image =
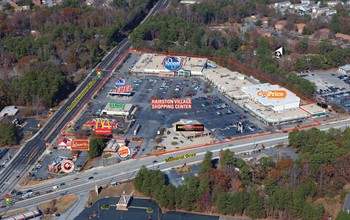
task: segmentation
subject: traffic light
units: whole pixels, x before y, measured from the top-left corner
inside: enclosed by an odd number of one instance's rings
[[[101,77],[101,69],[99,67],[97,70],[97,78],[100,79]]]
[[[9,205],[10,203],[10,197],[7,193],[6,195],[6,197],[5,201],[6,205]]]

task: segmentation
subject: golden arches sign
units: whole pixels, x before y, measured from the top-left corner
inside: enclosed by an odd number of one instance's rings
[[[111,125],[109,120],[104,118],[97,118],[95,125],[95,134],[111,134],[112,132],[112,130]],[[102,126],[99,126],[100,125]]]

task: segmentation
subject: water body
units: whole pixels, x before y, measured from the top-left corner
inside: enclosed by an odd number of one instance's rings
[[[148,199],[133,199],[130,204],[128,211],[120,211],[115,209],[115,206],[110,207],[109,210],[102,210],[100,207],[104,204],[117,205],[115,204],[119,201],[119,197],[113,197],[109,198],[105,198],[100,200],[96,203],[90,208],[86,208],[74,219],[79,220],[87,220],[94,212],[96,216],[90,219],[113,220],[158,220],[158,215],[160,220],[217,220],[220,218],[217,216],[212,216],[195,214],[179,212],[169,212],[162,214],[158,206],[155,201]],[[152,207],[154,211],[151,215],[145,211],[147,207]]]

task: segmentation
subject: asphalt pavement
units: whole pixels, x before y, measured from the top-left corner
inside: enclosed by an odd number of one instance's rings
[[[236,153],[245,152],[254,150],[256,144],[260,145],[263,144],[267,147],[289,142],[288,141],[288,133],[276,133],[263,136],[259,136],[249,139],[240,140],[230,143],[223,143],[200,148],[184,150],[183,151],[170,153],[158,156],[145,157],[128,160],[112,166],[97,168],[71,176],[64,177],[54,182],[48,182],[29,187],[22,187],[21,190],[24,191],[31,189],[35,192],[40,192],[42,195],[16,202],[12,207],[8,207],[2,211],[27,207],[58,197],[62,194],[81,193],[87,192],[95,187],[95,185],[106,185],[116,181],[118,182],[127,181],[133,178],[136,174],[141,166],[144,165],[150,169],[168,170],[172,167],[180,166],[184,163],[192,163],[201,161],[204,157],[205,151],[213,151],[213,158],[218,158],[221,149],[228,149],[232,150]],[[348,126],[350,120],[347,120],[339,122],[331,123],[319,126],[318,128],[322,130],[326,130],[330,128],[344,128]],[[165,158],[181,156],[187,153],[196,153],[196,156],[182,160],[178,160],[170,162],[165,162]],[[64,181],[65,185],[61,187],[56,191],[46,194],[47,191],[52,190],[52,185],[58,185]],[[87,179],[92,176],[94,178],[90,180]],[[153,164],[154,160],[158,161]]]

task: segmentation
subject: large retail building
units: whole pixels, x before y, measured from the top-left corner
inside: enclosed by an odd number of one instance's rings
[[[215,87],[223,94],[232,101],[249,111],[263,122],[270,125],[274,125],[296,121],[311,117],[317,117],[326,114],[325,110],[316,105],[308,106],[304,104],[302,109],[300,106],[301,100],[297,95],[285,88],[275,85],[267,83],[262,84],[257,80],[235,71],[230,70],[217,65],[212,61],[210,61],[206,58],[184,57],[180,57],[183,64],[181,70],[174,72],[168,71],[163,65],[163,61],[167,56],[161,55],[146,53],[138,60],[130,71],[137,74],[155,74],[161,76],[199,76],[204,78]],[[278,98],[265,94],[274,94],[274,91],[278,93],[282,92],[285,96]]]

